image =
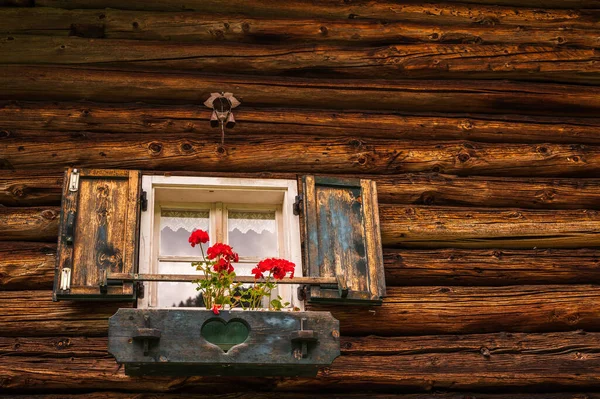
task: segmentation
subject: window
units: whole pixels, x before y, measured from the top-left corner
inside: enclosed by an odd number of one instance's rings
[[[139,274],[199,274],[191,265],[192,261],[202,260],[200,249],[191,247],[187,239],[194,229],[208,230],[211,240],[203,249],[216,242],[222,242],[231,245],[240,256],[240,262],[234,265],[238,276],[251,276],[250,270],[262,259],[269,257],[278,257],[288,259],[296,264],[295,276],[302,276],[299,221],[292,211],[293,202],[297,194],[297,180],[220,178],[216,177],[142,176],[142,189],[147,193],[148,209],[142,213],[140,224],[140,249]],[[182,282],[145,282],[145,296],[137,301],[140,308],[203,307],[202,302],[194,284]],[[303,303],[296,298],[296,286],[280,284],[277,293],[292,307],[303,308]]]

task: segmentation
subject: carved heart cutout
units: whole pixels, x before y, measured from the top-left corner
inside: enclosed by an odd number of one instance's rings
[[[231,320],[227,322],[219,318],[213,318],[204,323],[201,329],[201,334],[208,342],[217,346],[225,352],[229,351],[233,347],[242,343],[248,338],[250,329],[244,321],[237,319]]]

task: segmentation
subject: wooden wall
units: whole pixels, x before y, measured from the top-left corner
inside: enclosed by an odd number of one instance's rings
[[[456,0],[434,3],[381,0],[182,0],[0,0],[0,99],[0,393],[21,399],[29,395],[47,398],[182,398],[197,392],[217,398],[326,398],[458,398],[576,399],[600,397],[600,178],[600,1],[596,0]],[[68,166],[136,169],[172,173],[288,177],[306,173],[368,176],[378,183],[388,296],[381,308],[329,308],[341,322],[342,356],[315,379],[191,378],[128,378],[106,351],[107,319],[121,304],[51,302],[63,168]],[[232,91],[243,103],[235,112],[238,123],[221,146],[219,129],[210,129],[204,101],[213,91]]]

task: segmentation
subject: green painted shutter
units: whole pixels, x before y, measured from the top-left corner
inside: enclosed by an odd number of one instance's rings
[[[123,273],[134,273],[137,265],[139,216],[140,206],[141,175],[139,171],[117,170],[68,169],[65,174],[58,244],[57,262],[54,285],[54,299],[111,300],[135,299],[135,295],[132,283],[122,283],[107,285],[102,284],[104,272]]]
[[[377,196],[375,182],[363,179],[349,179],[326,177],[303,176],[303,187],[304,231],[303,240],[305,274],[311,277],[336,277],[339,284],[311,286],[307,295],[308,302],[374,304],[380,304],[385,293],[385,281],[379,222]]]

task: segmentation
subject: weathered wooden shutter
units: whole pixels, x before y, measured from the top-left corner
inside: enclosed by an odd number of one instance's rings
[[[104,277],[107,271],[117,273],[132,273],[136,272],[141,176],[140,171],[80,169],[70,169],[66,171],[63,192],[61,220],[59,232],[57,262],[54,285],[54,299],[107,299],[135,299],[133,283],[120,283],[107,285]]]
[[[303,240],[305,264],[305,273],[311,277],[336,277],[339,284],[311,286],[307,295],[309,302],[380,304],[385,292],[385,281],[379,224],[377,196],[375,182],[363,179],[349,179],[326,177],[303,176],[304,234]]]

